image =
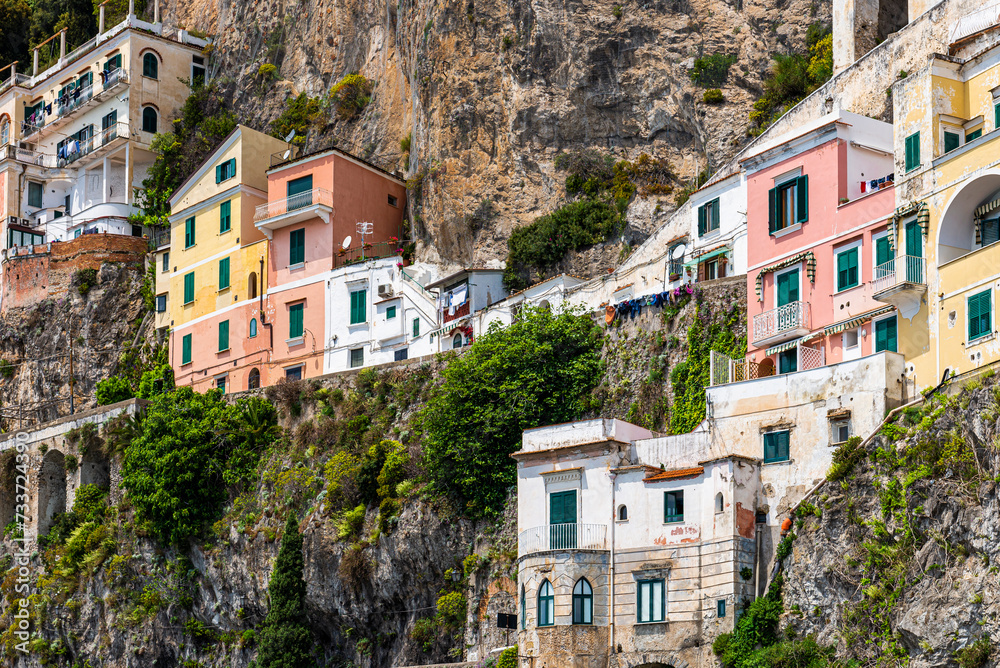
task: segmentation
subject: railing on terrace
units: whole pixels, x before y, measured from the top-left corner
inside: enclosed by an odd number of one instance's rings
[[[718,351],[710,350],[710,372],[709,383],[710,387],[753,380],[778,375],[776,365],[772,362],[765,364],[745,359],[733,359]],[[824,347],[815,348],[800,344],[797,348],[797,362],[795,371],[790,372],[805,371],[822,367],[826,365]]]
[[[111,89],[120,83],[128,84],[128,74],[123,68],[117,68],[106,75],[105,81],[103,83],[96,82],[80,90],[79,94],[73,95],[68,95],[67,99],[64,103],[60,102],[57,107],[57,113],[60,118],[71,113],[94,98],[95,94],[99,94]]]
[[[403,242],[395,241],[388,241],[371,244],[366,244],[364,248],[360,246],[347,249],[338,250],[334,257],[334,268],[362,262],[362,255],[364,260],[384,258],[399,255],[403,252]]]
[[[0,160],[9,159],[46,168],[57,168],[57,161],[55,156],[45,154],[30,150],[17,147],[11,144],[7,144],[0,148]]]
[[[162,246],[170,243],[170,228],[156,227],[158,228],[149,228],[149,246],[152,251]]]
[[[527,554],[555,550],[569,550],[573,549],[602,550],[607,549],[607,526],[602,524],[584,524],[568,523],[541,526],[528,529],[520,533],[518,537],[518,555],[522,556]]]
[[[889,262],[879,265],[875,269],[875,276],[873,282],[873,292],[877,294],[901,284],[909,284],[921,286],[926,284],[926,261],[923,257],[907,256],[892,258]]]
[[[290,213],[294,211],[312,206],[322,206],[333,207],[332,192],[321,188],[315,189],[263,204],[256,207],[254,218],[254,222],[258,223]]]
[[[809,306],[808,302],[796,301],[758,315],[754,317],[753,324],[754,341],[763,340],[791,330],[808,327]]]
[[[62,167],[73,163],[119,138],[127,139],[130,135],[128,123],[118,122],[101,131],[92,137],[81,142],[77,142],[66,147],[65,154],[58,157],[58,166]]]

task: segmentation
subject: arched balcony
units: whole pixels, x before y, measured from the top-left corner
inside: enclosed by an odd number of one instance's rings
[[[937,254],[938,267],[964,256],[980,250],[995,243],[997,239],[994,233],[996,221],[1000,219],[1000,170],[992,170],[984,175],[971,179],[956,190],[944,210],[938,227]]]

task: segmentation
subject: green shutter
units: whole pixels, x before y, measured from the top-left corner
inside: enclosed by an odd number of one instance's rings
[[[844,290],[858,285],[858,248],[853,248],[837,254],[838,291]]]
[[[184,276],[184,304],[192,303],[194,300],[195,291],[194,272],[190,272]]]
[[[910,171],[920,166],[920,133],[916,132],[905,139],[905,170]]]
[[[577,523],[576,502],[576,492],[572,490],[571,491],[559,492],[550,494],[550,524]]]
[[[799,271],[797,269],[778,275],[777,284],[777,308],[799,300]]]
[[[777,187],[768,190],[769,215],[768,222],[768,229],[770,234],[774,234],[776,227],[776,213]]]
[[[236,158],[233,158],[228,161],[229,168],[228,169],[228,178],[235,178],[236,174]]]
[[[366,290],[351,292],[351,303],[350,324],[357,324],[366,322]]]
[[[944,132],[944,152],[947,153],[958,148],[960,144],[960,135],[952,132]]]
[[[988,290],[972,296],[968,298],[968,318],[969,340],[971,341],[986,336],[992,332],[992,314],[991,291]]]
[[[219,345],[219,351],[221,352],[229,349],[229,321],[226,320],[219,323],[218,329]]]
[[[220,205],[220,233],[228,232],[231,228],[231,201],[227,200]]]
[[[216,166],[216,184],[221,183],[223,179],[223,168],[222,164]]]
[[[392,307],[387,307],[386,312],[386,319],[394,319],[396,316],[396,306],[390,306]]]
[[[183,335],[182,342],[182,364],[187,364],[191,363],[192,357],[192,334]]]
[[[808,175],[799,176],[796,183],[796,223],[808,222]]]
[[[1000,104],[996,104],[994,109],[995,113],[995,118],[994,129],[1000,129]]]
[[[185,249],[195,245],[196,237],[196,221],[194,216],[185,220]]]
[[[718,229],[720,225],[720,201],[717,197],[712,203],[711,214],[712,212],[711,229]]]
[[[420,322],[419,318],[413,318],[413,338],[419,337],[420,326]]]
[[[982,128],[979,129],[967,134],[965,139],[966,143],[968,143],[977,139],[982,135]]]
[[[305,235],[305,228],[294,230],[290,233],[289,246],[290,249],[289,264],[294,265],[300,264],[304,262],[304,255],[305,245],[304,241]]]
[[[890,351],[897,352],[897,322],[895,317],[891,317],[875,323],[875,352]]]
[[[220,260],[219,263],[219,291],[230,287],[230,258],[227,257]]]
[[[788,460],[790,455],[789,448],[789,432],[786,431],[764,433],[764,459],[765,463],[784,461]]]
[[[707,206],[703,205],[698,208],[698,232],[699,236],[705,235],[706,229],[706,207]]]
[[[291,306],[289,309],[289,338],[294,339],[303,336],[304,332],[303,315],[304,317],[304,304],[299,303]]]
[[[888,235],[876,239],[876,266],[881,266],[892,261],[892,253]]]

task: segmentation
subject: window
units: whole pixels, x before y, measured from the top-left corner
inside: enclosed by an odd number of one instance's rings
[[[350,355],[350,368],[356,368],[364,366],[364,348],[358,348],[356,349],[352,349],[349,351]]]
[[[769,233],[771,234],[808,220],[808,176],[804,175],[789,180],[769,190]]]
[[[623,504],[619,507],[617,515],[618,520],[623,522],[628,521],[628,513],[627,506]]]
[[[875,352],[888,351],[897,352],[897,326],[896,317],[893,316],[877,321],[874,326],[875,332]]]
[[[229,350],[229,320],[219,322],[218,328],[219,352],[223,352]]]
[[[789,437],[790,433],[787,429],[782,431],[773,431],[764,434],[764,463],[788,461],[790,457],[789,452]]]
[[[995,219],[983,220],[980,223],[980,245],[984,247],[1000,241],[1000,218],[993,218]]]
[[[463,343],[463,339],[461,333],[456,333],[452,343],[453,343],[453,349],[457,349],[462,347]]]
[[[195,291],[194,272],[190,272],[184,276],[183,282],[184,304],[189,304],[194,302],[195,296]]]
[[[719,277],[719,264],[717,258],[704,263],[704,280],[713,280]]]
[[[305,239],[305,228],[290,231],[289,242],[289,265],[294,266],[299,265],[304,263]]]
[[[403,348],[394,352],[394,361],[404,361],[408,359],[408,348]]]
[[[0,145],[7,145],[10,141],[10,122],[5,119],[0,127]]]
[[[182,339],[182,365],[190,364],[192,360],[192,334],[185,334]]]
[[[258,389],[260,386],[260,373],[257,368],[253,368],[249,373],[248,378],[248,389]]]
[[[396,316],[396,306],[386,307],[386,320],[394,319]]]
[[[974,295],[970,296],[967,301],[968,313],[968,330],[970,342],[988,335],[992,333],[991,313],[992,301],[992,294],[990,289]]]
[[[637,585],[637,619],[638,623],[661,622],[665,620],[665,611],[664,580],[659,578],[654,580],[638,580]]]
[[[304,336],[304,324],[303,320],[304,314],[304,303],[300,303],[289,306],[289,339],[296,339]]]
[[[216,183],[220,183],[235,177],[236,175],[236,159],[233,158],[216,166]]]
[[[164,252],[162,257],[162,261],[161,272],[165,272],[169,271],[169,252]]]
[[[219,276],[219,291],[220,291],[230,288],[230,258],[227,257],[220,260],[218,272]]]
[[[776,286],[777,290],[776,299],[776,306],[780,308],[785,305],[799,301],[799,268],[776,275]]]
[[[860,247],[856,246],[837,253],[837,288],[839,292],[859,285],[859,261]]]
[[[397,207],[398,205],[398,199],[394,196],[390,194],[389,196],[388,194],[388,203],[390,206]]]
[[[548,579],[544,580],[539,588],[538,599],[538,626],[550,626],[554,625],[554,595],[552,586]]]
[[[258,329],[257,320],[254,318],[252,318],[249,325],[249,338],[255,338],[258,333]]]
[[[166,312],[167,298],[166,293],[161,295],[157,295],[156,300],[156,312],[161,313]]]
[[[414,318],[412,323],[412,327],[413,337],[415,338],[419,337],[420,333],[420,322],[419,318]]]
[[[195,245],[196,235],[195,237],[196,224],[195,217],[190,217],[185,222],[185,248],[189,248]]]
[[[28,181],[28,206],[37,208],[41,208],[43,205],[43,185],[40,183]]]
[[[717,618],[724,618],[726,615],[726,599],[719,599],[717,602]]]
[[[716,494],[715,501],[715,512],[719,513],[723,512],[724,508],[724,497],[721,492]]]
[[[917,132],[905,138],[905,171],[908,172],[920,166],[920,133]]]
[[[720,216],[719,197],[698,208],[698,232],[699,236],[703,236],[709,232],[718,230],[720,225]]]
[[[593,593],[591,585],[585,578],[581,578],[576,583],[573,590],[572,601],[572,623],[589,625],[593,623]]]
[[[158,60],[155,54],[148,52],[143,56],[143,76],[154,79],[158,79]]]
[[[359,290],[350,292],[351,298],[350,325],[365,323],[367,319],[366,316],[366,290]]]
[[[255,299],[257,296],[257,276],[255,272],[251,272],[248,279],[248,295],[250,299]]]
[[[206,77],[206,70],[204,66],[204,58],[200,56],[193,56],[192,60],[191,79],[191,86],[194,88],[204,85]]]
[[[526,630],[526,592],[523,583],[521,587],[520,600],[520,626],[521,630]]]
[[[965,138],[966,143],[973,141],[981,136],[983,131],[981,127],[967,134]]]
[[[945,131],[944,134],[944,153],[947,153],[958,148],[961,143],[961,136],[956,133]]]
[[[878,267],[885,265],[893,260],[893,255],[888,234],[883,234],[883,235],[875,239],[875,266]]]
[[[850,423],[846,420],[838,420],[831,423],[832,433],[832,442],[836,444],[844,443],[850,438]]]
[[[106,72],[111,72],[121,68],[123,60],[122,55],[120,53],[108,59],[104,65],[103,70]]]
[[[285,377],[287,380],[294,381],[301,380],[303,367],[301,365],[285,369]]]
[[[152,107],[146,106],[148,107],[143,108],[142,115],[142,131],[150,133],[157,133],[157,123],[158,119],[156,110]]]
[[[857,348],[859,344],[858,329],[851,329],[844,332],[842,336],[842,343],[845,350],[852,350]]]
[[[220,204],[220,234],[230,231],[231,227],[231,201],[228,200]]]
[[[683,491],[669,491],[664,493],[664,523],[684,522],[684,510]]]
[[[994,124],[994,129],[1000,129],[1000,104],[996,104],[994,109],[995,113]]]
[[[287,210],[289,211],[312,205],[312,193],[313,187],[312,174],[298,179],[291,180],[287,182]]]

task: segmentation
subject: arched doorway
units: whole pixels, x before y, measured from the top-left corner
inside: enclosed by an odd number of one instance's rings
[[[258,293],[257,278],[256,272],[251,272],[248,279],[248,297],[251,299],[255,299]]]
[[[1000,171],[993,170],[977,178],[971,179],[956,191],[945,208],[938,226],[937,253],[937,264],[941,265],[996,241],[992,234],[992,229],[986,231],[986,238],[982,237],[984,230],[980,227],[983,222],[996,220],[1000,215]]]
[[[260,373],[257,368],[253,368],[249,373],[248,378],[248,389],[258,389],[260,386]]]
[[[42,536],[47,534],[53,523],[55,516],[66,511],[66,480],[65,463],[63,453],[57,450],[50,449],[43,457],[38,480],[38,502],[37,535]]]

